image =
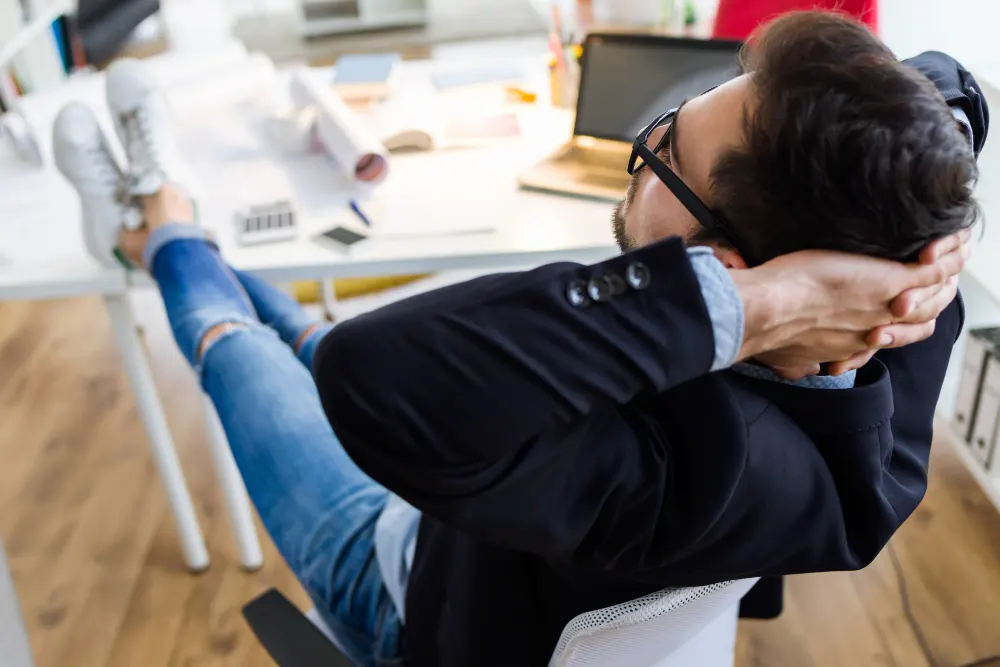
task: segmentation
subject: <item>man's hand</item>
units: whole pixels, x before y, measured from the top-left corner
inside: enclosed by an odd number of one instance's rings
[[[782,256],[752,269],[730,271],[744,304],[746,327],[740,359],[755,358],[786,377],[800,377],[818,372],[820,363],[832,361],[830,374],[839,374],[864,365],[877,349],[902,346],[928,338],[933,332],[936,318],[955,297],[958,275],[969,257],[969,229],[931,243],[912,265],[856,255],[826,251],[803,251]]]

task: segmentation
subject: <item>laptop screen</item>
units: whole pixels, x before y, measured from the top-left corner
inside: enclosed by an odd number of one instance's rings
[[[699,94],[736,76],[738,72],[739,42],[673,39],[644,36],[614,36],[592,35],[586,42],[574,134],[631,142],[642,128],[660,114]]]

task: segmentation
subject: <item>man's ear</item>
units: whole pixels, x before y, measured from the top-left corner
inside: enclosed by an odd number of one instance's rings
[[[713,244],[713,250],[716,257],[727,269],[748,269],[747,264],[738,252],[730,248],[720,247]]]

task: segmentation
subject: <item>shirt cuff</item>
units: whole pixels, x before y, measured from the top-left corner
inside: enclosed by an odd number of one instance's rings
[[[971,145],[974,145],[974,135],[972,127],[967,115],[964,110],[958,107],[953,107],[952,112],[959,124],[961,130]]]
[[[742,302],[729,273],[710,248],[706,247],[688,248],[689,258],[701,288],[702,295],[708,311],[714,335],[715,349],[711,372],[731,367],[737,359],[743,341],[745,320]]]

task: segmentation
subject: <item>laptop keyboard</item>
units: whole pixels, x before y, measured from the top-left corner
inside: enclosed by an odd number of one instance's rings
[[[629,181],[623,170],[622,176],[606,173],[587,171],[574,176],[573,180],[578,183],[586,186],[610,189],[615,190],[620,190],[623,195],[628,185]]]
[[[629,183],[629,177],[626,170],[628,154],[621,151],[607,148],[599,149],[588,147],[571,146],[532,168],[518,179],[523,187],[548,191],[563,192],[594,197],[608,201],[615,201],[624,195]]]
[[[556,163],[570,163],[579,165],[592,166],[624,172],[627,170],[629,152],[624,150],[602,150],[594,148],[585,148],[577,146],[572,146],[556,158]]]

